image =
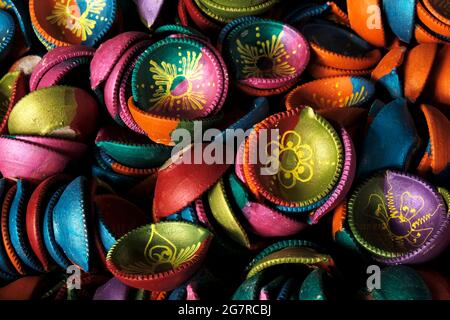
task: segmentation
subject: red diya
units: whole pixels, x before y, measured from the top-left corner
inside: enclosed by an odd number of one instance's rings
[[[83,140],[92,133],[96,126],[97,118],[98,114],[97,103],[93,97],[85,91],[79,88],[64,86],[55,86],[35,91],[22,98],[15,106],[11,112],[8,122],[9,134],[49,135],[58,137],[71,138],[78,140]]]
[[[308,43],[303,35],[293,28],[285,24],[270,20],[249,18],[247,19],[243,18],[239,23],[234,24],[232,29],[228,30],[222,44],[222,51],[235,73],[236,78],[240,87],[247,87],[251,89],[268,90],[282,89],[286,90],[295,83],[303,72],[309,61],[310,56]]]
[[[287,110],[298,107],[302,105],[307,105],[319,110],[322,109],[361,106],[371,101],[375,92],[375,87],[372,81],[366,79],[361,77],[344,76],[335,77],[319,79],[314,81],[308,82],[292,90],[286,97],[286,106]]]
[[[342,143],[339,136],[330,124],[310,108],[306,107],[291,110],[273,115],[255,126],[245,147],[244,158],[244,169],[245,179],[253,193],[259,197],[263,197],[275,204],[288,207],[305,207],[322,200],[333,188],[337,182],[342,171],[343,153]],[[260,154],[259,149],[266,153],[266,159],[256,159],[256,155]],[[278,129],[278,136],[273,136],[273,129]],[[262,160],[270,162],[263,164]],[[266,137],[260,138],[263,133]]]
[[[65,1],[47,0],[31,0],[29,3],[29,9],[34,31],[43,44],[49,47],[56,47],[80,44],[92,46],[102,39],[112,26],[116,18],[116,1],[112,0],[69,0]]]
[[[160,222],[160,223],[143,226],[128,233],[118,240],[108,253],[107,258],[107,266],[114,276],[124,283],[132,287],[155,291],[166,291],[173,290],[191,277],[197,271],[206,255],[209,245],[212,239],[212,234],[204,228],[184,222]]]

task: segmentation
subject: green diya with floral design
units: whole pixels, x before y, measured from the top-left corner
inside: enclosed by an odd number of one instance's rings
[[[254,130],[250,135],[244,151],[244,175],[249,186],[255,195],[261,196],[278,205],[290,207],[302,207],[310,205],[326,197],[335,186],[342,172],[343,156],[343,147],[340,137],[333,127],[310,107],[297,108],[271,116],[255,126]]]
[[[120,281],[132,287],[155,291],[165,291],[172,290],[190,278],[200,266],[208,250],[212,235],[207,229],[185,222],[159,222],[161,223],[147,225],[136,229],[128,233],[118,240],[108,253],[107,258],[107,267]]]
[[[238,81],[240,86],[266,90],[283,88],[286,91],[299,78],[309,61],[310,55],[309,47],[308,43],[303,35],[293,28],[285,24],[275,21],[264,19],[244,18],[240,23],[231,23],[232,28],[229,32],[227,27],[223,28],[228,32],[222,44],[222,51],[235,76]]]
[[[157,42],[148,48],[139,58],[133,71],[132,78],[132,90],[133,98],[139,108],[148,113],[161,116],[179,118],[190,120],[202,118],[215,113],[220,109],[224,101],[223,96],[226,95],[227,82],[224,75],[223,65],[211,47],[199,39],[172,36]]]

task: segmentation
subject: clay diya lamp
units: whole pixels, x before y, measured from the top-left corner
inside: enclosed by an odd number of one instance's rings
[[[247,223],[253,232],[262,237],[274,237],[291,236],[296,234],[306,228],[307,224],[302,221],[270,207],[263,203],[260,203],[254,200],[246,187],[234,174],[230,174],[227,181],[232,199],[242,213]]]
[[[332,300],[336,294],[333,289],[333,280],[332,276],[323,269],[315,269],[308,274],[301,285],[300,289],[298,293],[298,300],[316,301],[319,300]]]
[[[313,17],[322,18],[332,22],[341,24],[345,25],[349,27],[350,23],[347,14],[343,11],[342,11],[338,5],[332,1],[329,1],[323,4],[307,3],[302,3],[297,5],[294,9],[289,12],[283,20],[292,25],[299,25],[304,22],[305,22]]]
[[[0,109],[1,107],[0,116],[1,121],[0,124],[0,133],[4,135],[7,131],[7,125],[10,113],[13,108],[18,101],[24,97],[27,93],[27,87],[25,77],[23,73],[19,72],[8,72],[0,81]]]
[[[157,224],[147,225],[134,230],[122,237],[110,250],[107,257],[107,266],[114,276],[128,286],[154,291],[165,291],[172,290],[187,280],[197,271],[206,255],[212,236],[210,232],[203,228],[184,222],[161,222]]]
[[[347,7],[351,28],[360,36],[368,42],[377,47],[386,47],[386,38],[385,31],[381,14],[382,10],[380,0],[365,0],[361,1],[353,0],[347,0]]]
[[[448,7],[446,2],[437,0],[422,0],[421,2],[426,9],[435,17],[440,21],[445,24],[450,25],[450,11]]]
[[[42,266],[33,251],[26,233],[26,209],[27,203],[31,194],[31,186],[26,180],[18,179],[16,186],[16,192],[11,202],[9,210],[8,219],[9,236],[11,244],[19,259],[21,260],[28,270],[32,270],[38,272],[42,272],[43,270]]]
[[[395,168],[401,170],[406,170],[409,166],[410,159],[418,147],[419,141],[419,137],[412,117],[408,109],[405,99],[399,98],[384,106],[376,115],[373,119],[369,127],[360,152],[358,171],[357,176],[363,178],[370,174],[379,170],[390,168]],[[380,142],[383,146],[383,151],[381,155],[379,151],[375,146],[380,145]],[[396,137],[395,141],[392,137]]]
[[[404,266],[393,266],[385,268],[381,272],[381,277],[380,281],[385,284],[380,288],[376,288],[367,293],[365,299],[370,300],[431,300],[432,296],[430,290],[420,274],[410,267]]]
[[[197,27],[201,30],[206,33],[212,34],[217,33],[220,29],[220,24],[216,21],[204,13],[197,5],[194,0],[180,0],[178,7],[178,14],[183,25],[186,26],[191,25]]]
[[[340,69],[327,66],[312,62],[308,65],[307,70],[310,75],[315,79],[327,78],[331,77],[344,76],[350,76],[361,77],[365,76],[370,75],[373,69],[354,70],[348,69]]]
[[[3,240],[0,244],[0,279],[8,281],[13,280],[17,277],[17,272],[10,260],[6,250],[5,249]],[[10,188],[12,184],[12,182],[6,179],[2,178],[0,181],[0,200],[2,204]],[[10,201],[10,196],[8,196],[8,201]]]
[[[444,46],[438,51],[428,84],[429,89],[428,94],[431,99],[433,103],[439,104],[439,107],[446,115],[450,114],[450,108],[447,106],[450,102],[450,94],[449,85],[448,71],[450,67],[450,46]]]
[[[43,274],[39,276],[29,276],[23,277],[10,283],[4,287],[0,288],[0,300],[26,300],[39,299],[46,285],[46,278]]]
[[[246,145],[244,155],[244,168],[245,180],[253,193],[259,198],[264,198],[277,205],[296,208],[309,206],[323,200],[335,186],[342,172],[343,156],[343,146],[338,134],[330,124],[310,108],[294,109],[273,115],[255,126]],[[266,151],[267,159],[256,159],[259,149]],[[278,134],[274,135],[273,129],[278,129]],[[261,134],[266,136],[261,138]]]
[[[140,17],[142,22],[150,29],[157,19],[164,5],[164,0],[148,1],[150,0],[137,0],[136,2],[136,6]]]
[[[416,10],[418,19],[431,31],[444,37],[450,37],[450,25],[444,23],[436,17],[419,1],[416,6]]]
[[[222,96],[227,94],[223,91],[227,86],[223,74],[222,65],[213,51],[202,43],[191,38],[171,37],[157,42],[145,51],[139,58],[133,71],[132,84],[133,97],[140,109],[153,114],[168,117],[177,117],[189,120],[203,118],[220,110],[223,104]]]
[[[46,135],[83,140],[93,132],[96,125],[98,113],[97,104],[94,98],[84,90],[78,88],[63,86],[56,86],[32,92],[20,100],[15,106],[11,112],[8,122],[9,133],[14,135],[17,134]]]
[[[0,61],[9,53],[12,43],[13,45],[13,40],[15,32],[15,23],[13,18],[7,11],[0,10],[0,39],[2,39],[0,46]]]
[[[93,300],[127,300],[130,294],[131,288],[127,286],[120,281],[116,278],[112,278],[107,282],[96,290],[94,295]]]
[[[240,86],[253,88],[261,90],[273,90],[282,88],[286,91],[300,77],[309,61],[309,45],[305,38],[298,31],[287,25],[272,20],[256,19],[248,19],[247,21],[237,24],[229,33],[224,40],[223,51],[231,67]]]
[[[414,33],[415,20],[416,2],[415,0],[410,0],[404,1],[401,5],[398,1],[388,0],[383,2],[383,11],[385,15],[387,23],[394,34],[402,41],[406,43],[410,43]],[[381,39],[380,31],[376,32],[377,31],[370,31],[371,36],[375,39]],[[359,25],[360,21],[356,22],[361,31],[363,30],[363,26]],[[368,34],[368,30],[364,30],[364,34]],[[381,20],[376,21],[372,21],[372,23],[377,23]],[[354,21],[359,19],[353,16]],[[378,14],[378,12],[372,12],[372,14]],[[353,3],[357,1],[349,1]]]
[[[398,46],[391,49],[382,59],[379,63],[374,69],[371,74],[371,78],[384,86],[393,98],[403,97],[403,86],[399,76],[399,68],[403,63],[407,48],[402,46]]]
[[[201,148],[202,152],[208,147],[207,143],[200,146],[196,145],[190,145],[173,156],[158,170],[155,190],[155,194],[153,202],[153,216],[156,221],[171,214],[181,210],[191,203],[192,203],[217,182],[229,166],[225,161],[220,161],[220,163],[206,164],[202,158],[199,164],[193,161],[196,148]],[[174,184],[172,179],[182,176],[185,183],[181,184]],[[188,159],[187,161],[182,159]]]
[[[83,143],[75,141],[54,137],[36,136],[21,135],[19,136],[3,136],[5,137],[21,141],[28,142],[50,149],[63,155],[69,157],[73,160],[79,159],[86,153],[87,149],[87,145]]]
[[[450,299],[450,282],[447,276],[439,272],[433,270],[427,269],[420,269],[416,270],[420,275],[425,282],[427,286],[431,293],[433,300],[446,300]]]
[[[108,154],[112,158],[123,165],[138,168],[148,168],[161,166],[170,156],[172,148],[170,147],[154,143],[144,136],[133,134],[128,130],[124,130],[118,127],[104,127],[98,132],[96,139],[96,146]]]
[[[347,222],[347,212],[348,208],[347,203],[349,202],[345,198],[335,209],[333,214],[332,221],[332,236],[334,241],[343,248],[358,253],[358,255],[363,256],[366,254],[356,241],[351,232]]]
[[[42,57],[37,55],[28,55],[19,59],[15,62],[12,65],[9,70],[9,72],[20,71],[27,76],[30,76],[35,68],[39,63],[41,61]]]
[[[352,70],[362,70],[372,68],[381,58],[381,53],[378,49],[374,49],[371,45],[348,30],[338,26],[326,23],[308,23],[299,29],[303,33],[310,43],[311,48],[314,54],[312,60],[316,63],[334,68]]]
[[[90,239],[88,231],[88,227],[90,223],[91,211],[87,181],[85,177],[78,177],[67,185],[58,200],[53,210],[53,229],[56,242],[61,248],[69,260],[78,266],[83,270],[87,272],[90,270],[93,258],[90,246]]]
[[[417,42],[417,43],[422,44],[429,43],[444,44],[447,42],[446,41],[438,37],[437,34],[433,33],[427,28],[422,24],[418,23],[417,23],[414,30],[414,35]]]
[[[52,69],[57,68],[60,64],[65,63],[79,59],[91,59],[94,55],[95,50],[89,47],[80,45],[73,45],[75,46],[55,48],[44,55],[40,61],[36,66],[33,71],[30,78],[30,90],[32,91],[36,90],[41,80],[47,73],[52,71]]]
[[[44,229],[44,216],[46,208],[55,191],[68,180],[66,176],[61,175],[57,175],[47,178],[38,185],[31,195],[29,199],[26,211],[26,232],[31,248],[46,272],[49,272],[53,263],[50,256],[45,247],[44,238],[42,232]]]
[[[63,3],[53,0],[38,1],[34,0],[29,2],[29,8],[32,24],[35,32],[41,40],[45,40],[44,44],[49,44],[56,47],[80,44],[88,46],[93,46],[99,42],[106,34],[112,26],[116,18],[117,4],[115,0],[95,0],[91,1],[83,0],[68,0]]]
[[[32,44],[32,37],[31,24],[27,8],[21,1],[4,0],[0,5],[0,9],[6,10],[12,15],[13,15],[18,26],[17,31],[18,29],[17,36],[16,42],[17,48],[17,53],[20,57],[31,48]]]
[[[149,39],[148,35],[142,32],[124,32],[102,43],[96,51],[90,66],[91,75],[90,80],[92,89],[96,89],[107,80],[117,63],[129,48],[138,43]]]
[[[16,178],[24,178],[28,180],[39,182],[48,177],[63,172],[71,160],[69,156],[62,154],[47,147],[30,142],[12,138],[5,136],[0,136],[0,171],[5,177]]]
[[[366,250],[371,253],[374,259],[384,264],[421,263],[429,260],[435,257],[445,249],[449,242],[447,234],[449,225],[448,216],[448,210],[441,194],[437,190],[422,179],[409,175],[391,171],[387,171],[371,178],[358,187],[353,193],[348,204],[347,219],[352,233],[358,243]]]
[[[94,202],[99,222],[99,234],[106,253],[113,246],[118,239],[130,231],[136,228],[149,223],[149,217],[146,217],[145,213],[135,205],[132,203],[115,195],[96,195],[94,198]],[[127,211],[127,215],[122,214]]]
[[[53,225],[53,221],[54,209],[58,201],[66,186],[65,184],[58,188],[51,196],[45,208],[42,225],[42,235],[44,242],[45,248],[49,254],[52,260],[61,268],[65,270],[72,264],[68,259],[62,249],[57,242],[55,238],[55,234]]]
[[[338,77],[324,78],[309,82],[299,86],[291,91],[287,96],[285,101],[287,110],[289,110],[304,105],[310,106],[317,110],[323,109],[362,106],[368,103],[373,99],[375,92],[375,86],[373,82],[361,77],[343,76]]]
[[[438,46],[434,43],[428,43],[424,44],[420,44],[408,51],[404,65],[404,94],[410,101],[415,102],[422,93],[429,78],[437,52]]]
[[[238,1],[231,1],[209,0],[195,0],[195,2],[200,9],[208,16],[220,22],[225,23],[237,18],[244,16],[253,16],[260,15],[266,12],[272,8],[278,1],[278,0]]]

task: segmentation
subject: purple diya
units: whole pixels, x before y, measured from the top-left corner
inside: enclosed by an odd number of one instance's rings
[[[18,102],[12,110],[8,120],[8,125],[9,133],[13,135],[21,134],[38,135],[46,135],[83,140],[89,136],[95,130],[98,114],[98,109],[96,100],[87,92],[79,88],[64,86],[55,86],[35,91],[27,95]]]
[[[274,237],[291,236],[296,234],[307,227],[307,223],[291,218],[279,211],[271,208],[264,204],[254,201],[252,201],[249,193],[244,185],[239,181],[235,175],[230,174],[227,181],[234,201],[240,209],[244,216],[246,221],[250,226],[252,231],[258,235],[264,237]]]
[[[47,147],[38,145],[34,143],[2,136],[0,139],[0,171],[4,177],[15,178],[23,178],[34,181],[40,181],[48,177],[63,172],[71,158]]]
[[[107,80],[109,76],[120,59],[130,47],[138,43],[150,39],[148,34],[141,32],[124,32],[102,43],[96,51],[91,62],[90,68],[91,74],[90,78],[91,86],[94,90]]]
[[[434,188],[422,179],[406,174],[391,171],[387,171],[371,178],[361,185],[353,194],[349,201],[347,217],[350,229],[356,240],[361,246],[371,253],[376,260],[386,264],[423,263],[435,257],[444,250],[449,243],[449,213],[442,197]]]
[[[291,85],[299,78],[309,61],[310,55],[308,43],[303,35],[293,28],[285,24],[270,20],[262,19],[243,19],[243,21],[235,26],[226,36],[223,43],[223,52],[226,58],[232,67],[240,84],[259,89],[274,89]]]
[[[156,20],[163,6],[165,1],[163,0],[134,0],[135,3],[139,13],[141,20],[147,27],[147,28],[151,28],[151,27]]]
[[[131,288],[122,283],[118,279],[113,277],[113,278],[97,289],[94,295],[93,300],[127,300]]]
[[[217,112],[222,107],[224,91],[227,85],[224,77],[223,66],[209,46],[205,45],[203,41],[199,41],[193,38],[171,36],[157,42],[147,49],[139,58],[132,75],[132,87],[133,99],[141,110],[157,115],[191,120],[208,116]]]
[[[78,45],[67,47],[62,47],[56,48],[52,50],[45,54],[41,60],[34,69],[31,75],[30,80],[30,91],[33,91],[37,89],[39,82],[46,73],[61,63],[77,58],[92,58],[94,55],[95,49],[89,47]]]
[[[245,146],[244,159],[244,168],[245,180],[251,191],[258,197],[263,197],[275,204],[286,207],[307,207],[324,199],[336,185],[342,172],[343,157],[344,153],[339,135],[330,124],[310,107],[291,109],[290,110],[273,115],[256,125]],[[279,129],[279,134],[275,139],[269,135],[263,143],[261,135],[271,131],[273,129]],[[270,163],[263,165],[262,160],[255,157],[262,147]],[[258,146],[262,143],[267,145]]]

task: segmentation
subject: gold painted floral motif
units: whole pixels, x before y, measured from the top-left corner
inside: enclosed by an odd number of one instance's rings
[[[335,83],[335,87],[337,91],[335,99],[324,98],[321,94],[313,93],[313,103],[321,108],[325,107],[329,108],[354,106],[359,104],[367,98],[368,93],[363,85],[358,92],[354,92],[346,96],[342,96],[342,92],[339,88],[339,83]]]
[[[273,34],[271,40],[259,41],[258,40],[257,45],[253,46],[247,44],[243,44],[239,38],[236,42],[238,51],[240,55],[240,60],[243,64],[242,72],[245,77],[265,77],[272,78],[289,76],[295,74],[295,68],[287,62],[288,55],[284,45],[281,41],[281,39],[283,32],[281,31],[277,36]]]
[[[86,8],[81,14],[79,6],[75,0],[60,0],[60,2],[56,2],[51,15],[46,18],[51,23],[65,28],[71,31],[75,36],[83,41],[87,40],[87,36],[91,36],[96,25],[96,20],[88,18],[90,14],[100,15],[106,5],[105,0],[86,0]]]
[[[296,131],[286,131],[281,137],[280,141],[271,141],[268,145],[267,156],[271,158],[270,161],[276,161],[279,169],[277,175],[279,181],[285,189],[291,189],[298,183],[306,183],[310,181],[314,174],[313,150],[311,146],[303,142],[301,137]]]
[[[150,61],[150,72],[157,88],[149,102],[153,104],[153,109],[162,111],[175,109],[198,110],[203,109],[206,103],[205,92],[198,86],[194,87],[192,81],[197,81],[202,79],[204,75],[204,71],[200,61],[202,57],[202,53],[197,53],[193,51],[187,51],[185,56],[181,56],[180,61],[180,66],[163,61],[159,64],[153,60]]]
[[[198,250],[201,244],[200,242],[181,249],[177,248],[170,240],[157,232],[155,226],[151,224],[151,232],[150,237],[144,251],[144,256],[147,262],[146,269],[150,268],[150,272],[154,273],[178,268],[182,264],[190,261]]]

